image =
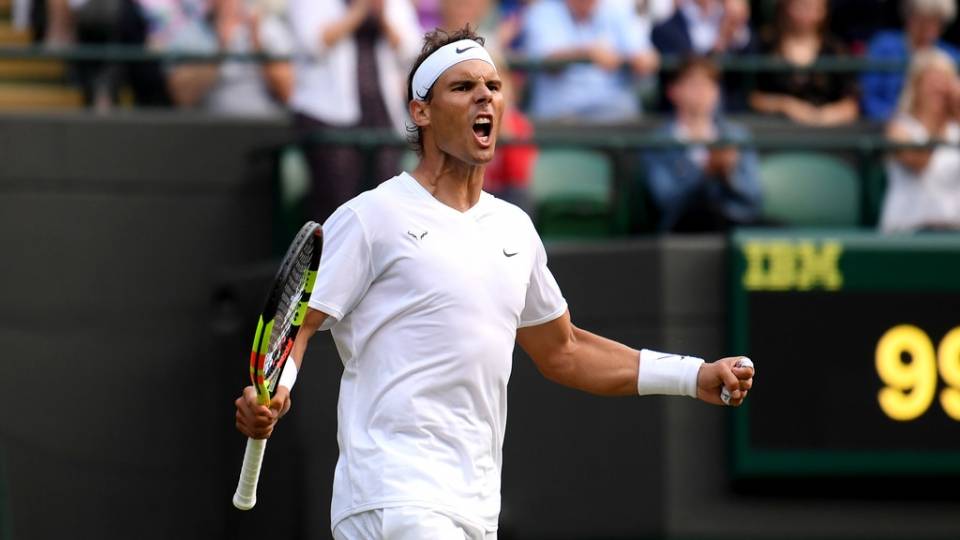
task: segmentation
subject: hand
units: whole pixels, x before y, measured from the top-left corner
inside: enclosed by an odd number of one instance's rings
[[[658,53],[654,50],[650,50],[636,55],[632,58],[631,65],[635,73],[639,75],[647,75],[656,72],[659,66],[660,60]]]
[[[721,148],[710,148],[706,165],[706,171],[710,174],[716,176],[726,178],[732,175],[737,165],[739,158],[737,147],[723,147]]]
[[[717,52],[723,52],[734,44],[738,34],[746,29],[749,21],[750,11],[749,4],[743,0],[726,0],[724,3],[724,11],[714,49]]]
[[[236,411],[236,427],[242,434],[255,439],[265,439],[270,437],[278,419],[288,412],[292,403],[290,397],[289,390],[284,386],[278,386],[276,391],[268,407],[258,404],[256,389],[252,386],[247,386],[243,391],[242,396],[235,400]]]
[[[600,68],[607,71],[615,71],[620,67],[622,60],[615,50],[603,43],[598,43],[590,49],[589,54],[591,61]]]
[[[821,122],[822,115],[820,109],[813,105],[807,102],[791,96],[783,96],[782,107],[782,113],[790,119],[798,123],[811,125],[815,125]]]
[[[737,368],[733,366],[743,357],[731,357],[721,359],[711,363],[704,363],[699,370],[697,385],[697,398],[705,402],[717,405],[723,405],[720,395],[721,388],[725,387],[731,394],[730,406],[739,406],[746,397],[752,385],[754,369],[750,367]]]
[[[261,52],[263,48],[260,29],[262,16],[258,8],[249,9],[246,20],[253,50],[256,52]]]

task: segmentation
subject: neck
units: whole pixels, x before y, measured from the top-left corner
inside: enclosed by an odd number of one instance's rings
[[[712,135],[714,124],[712,117],[707,115],[678,112],[677,117],[677,121],[692,139],[697,140],[704,140],[708,138]]]
[[[803,40],[819,40],[819,31],[815,28],[787,28],[784,33],[784,39]]]
[[[482,190],[485,165],[470,165],[436,149],[426,149],[424,156],[412,174],[417,181],[440,202],[461,212],[467,211],[478,202]]]

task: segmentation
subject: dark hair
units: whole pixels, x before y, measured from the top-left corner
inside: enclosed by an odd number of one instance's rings
[[[412,80],[418,68],[431,54],[440,48],[451,43],[465,39],[469,39],[477,42],[482,46],[485,42],[484,38],[479,35],[467,24],[463,28],[450,32],[445,31],[439,28],[427,33],[424,38],[424,44],[420,54],[415,61],[407,77],[407,103],[417,98],[429,102],[432,98],[432,85],[425,96],[413,96]],[[411,124],[406,127],[408,134],[408,141],[419,156],[423,156],[422,129],[418,126]]]
[[[789,29],[789,16],[788,12],[789,6],[792,0],[778,0],[775,9],[773,21],[765,27],[761,33],[763,40],[767,46],[773,50],[772,52],[779,54],[782,41]],[[817,31],[818,36],[822,43],[826,41],[829,36],[830,15],[828,3],[825,0],[825,15]]]
[[[673,74],[669,84],[674,84],[692,72],[697,71],[702,71],[711,79],[716,83],[720,84],[721,78],[721,70],[715,61],[709,57],[705,56],[692,55],[683,58]]]

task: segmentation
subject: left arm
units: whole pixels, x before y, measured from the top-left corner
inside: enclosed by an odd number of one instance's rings
[[[616,396],[637,395],[640,372],[640,351],[573,326],[568,310],[560,317],[544,324],[518,329],[517,341],[533,360],[539,370],[547,379],[569,387],[604,396]],[[731,394],[731,405],[740,405],[752,385],[753,369],[733,367],[739,357],[701,364],[696,376],[696,393],[698,399],[714,404],[722,404],[720,397],[720,387],[726,387]]]
[[[559,384],[598,395],[613,396],[637,395],[638,361],[639,351],[576,327],[571,323],[569,310],[557,319],[544,324],[518,329],[517,341],[532,359],[541,373],[548,379]]]

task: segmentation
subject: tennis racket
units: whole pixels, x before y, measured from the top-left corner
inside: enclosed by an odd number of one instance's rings
[[[317,223],[310,221],[302,227],[289,247],[282,261],[257,324],[250,360],[250,376],[260,404],[268,406],[306,313],[309,300],[314,284],[322,250],[322,229]],[[233,501],[234,506],[241,510],[250,510],[256,503],[256,491],[267,439],[248,438],[242,468]]]

